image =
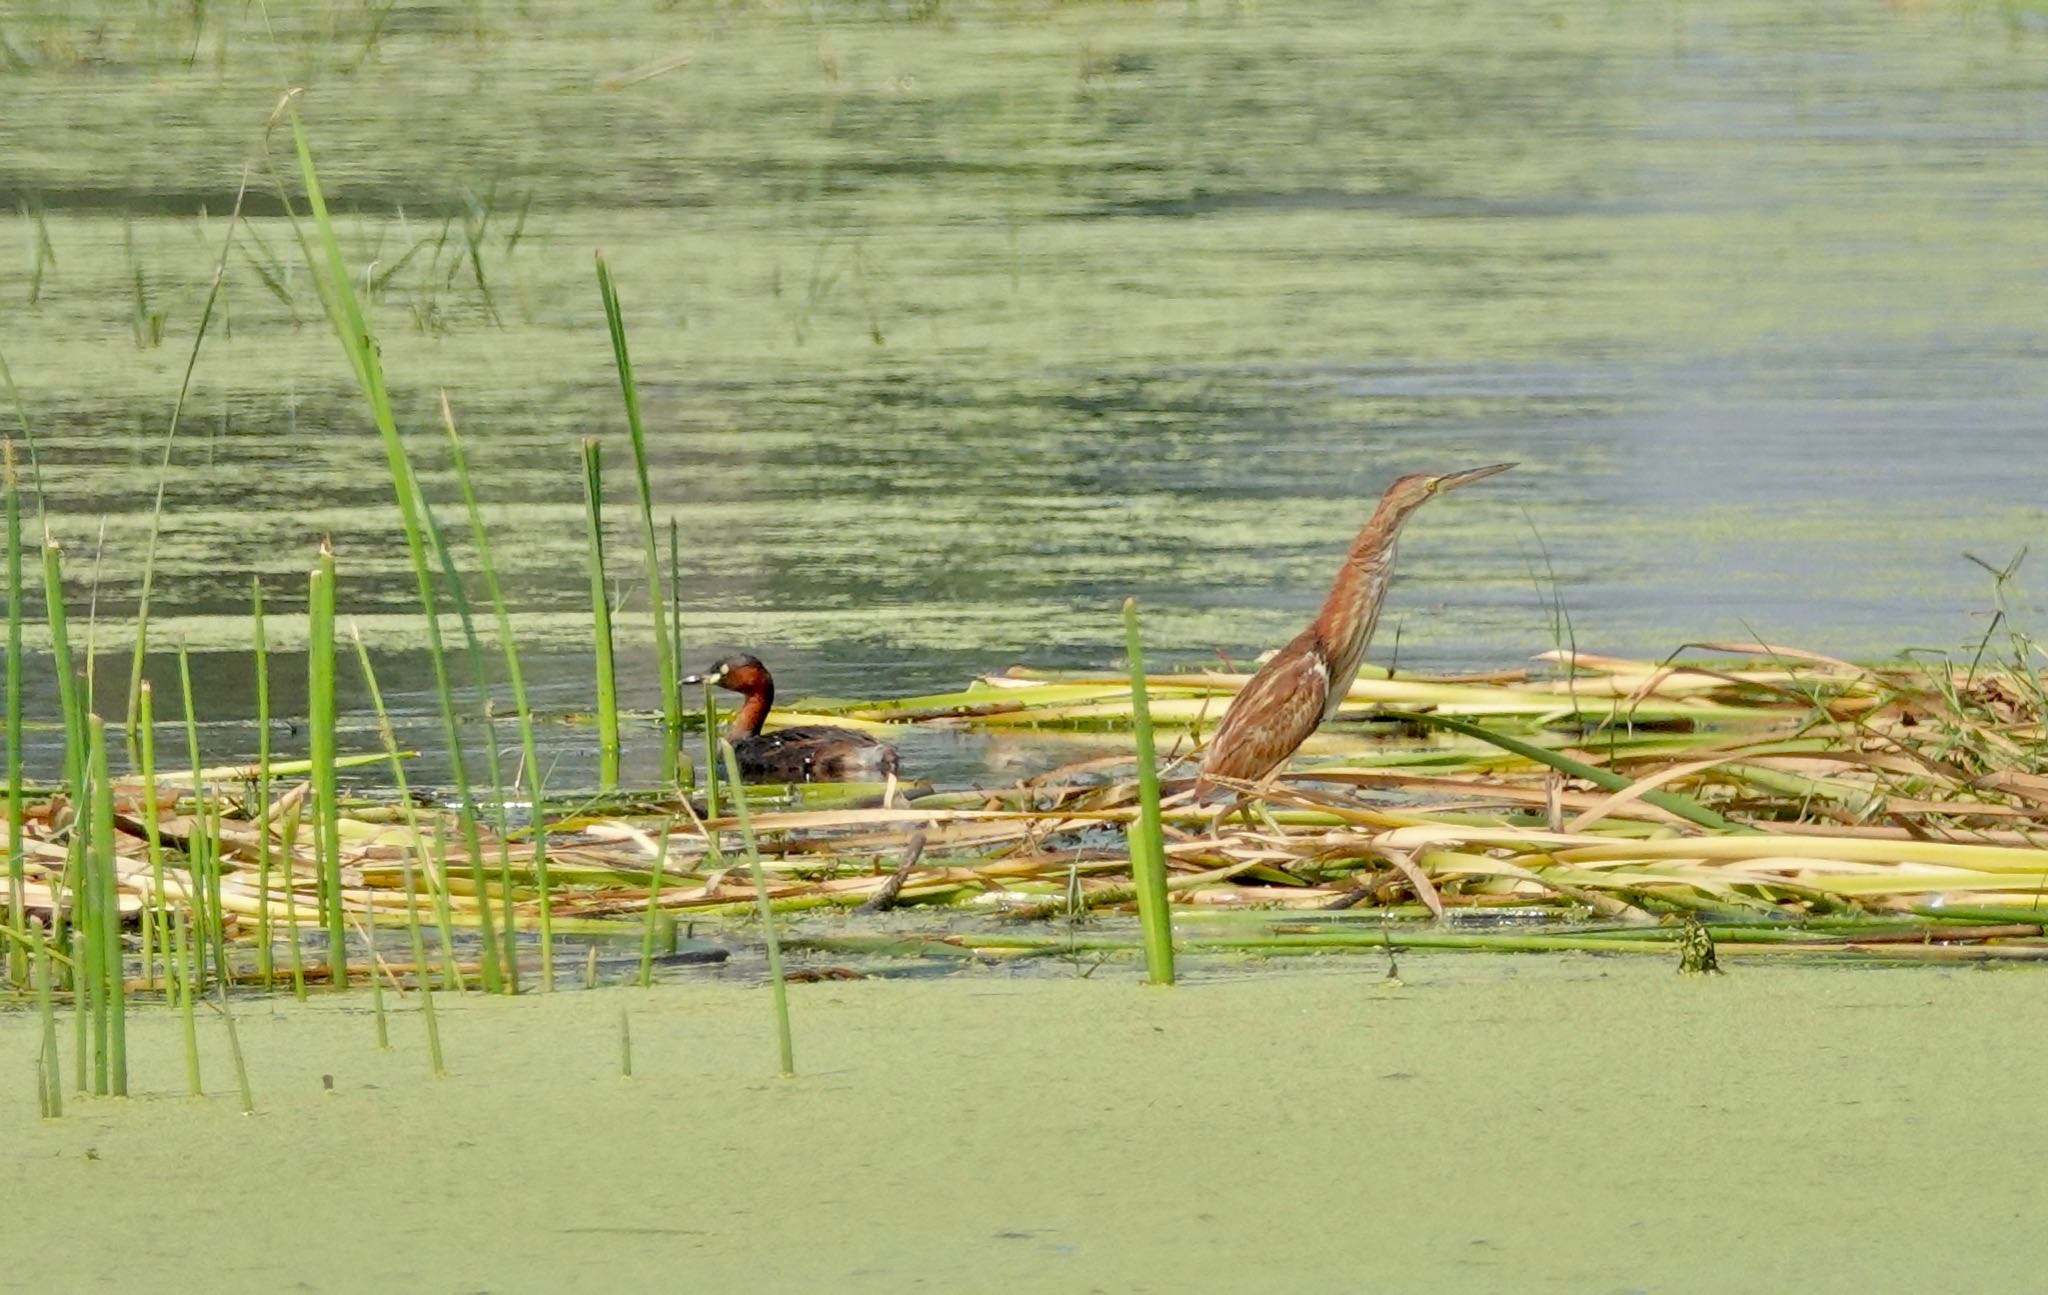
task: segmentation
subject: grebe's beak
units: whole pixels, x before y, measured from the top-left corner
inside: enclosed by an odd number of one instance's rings
[[[716,684],[718,680],[716,676],[709,676],[701,674],[692,674],[682,678],[679,683],[686,685]]]
[[[1505,462],[1478,468],[1445,474],[1437,479],[1437,490],[1442,491],[1454,489],[1508,470],[1518,465],[1516,462]]]

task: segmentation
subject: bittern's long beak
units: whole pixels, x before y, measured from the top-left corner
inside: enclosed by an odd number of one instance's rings
[[[1517,462],[1505,462],[1478,468],[1445,474],[1438,481],[1438,491],[1454,489],[1497,474],[1517,466]]]

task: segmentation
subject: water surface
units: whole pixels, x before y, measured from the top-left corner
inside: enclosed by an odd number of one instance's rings
[[[781,671],[786,692],[885,693],[944,687],[1006,664],[1112,665],[1122,597],[1141,598],[1154,651],[1176,659],[1239,658],[1285,640],[1305,617],[1379,489],[1401,472],[1519,458],[1523,467],[1423,513],[1407,539],[1376,657],[1444,667],[1511,663],[1564,637],[1614,653],[1661,653],[1689,639],[1763,636],[1854,657],[1967,639],[1991,591],[1966,551],[1999,563],[2041,534],[2048,173],[2045,36],[2020,8],[1964,4],[1503,4],[730,5],[368,6],[313,0],[272,12],[227,5],[77,18],[37,4],[0,8],[8,104],[0,128],[1,345],[18,383],[78,605],[95,586],[101,648],[127,642],[169,413],[243,174],[245,220],[169,460],[154,637],[190,645],[221,757],[247,752],[249,581],[263,579],[285,672],[297,672],[305,570],[323,533],[340,550],[343,610],[362,626],[402,712],[425,713],[422,636],[381,454],[284,219],[263,129],[284,77],[308,88],[302,105],[428,489],[453,502],[436,401],[446,389],[473,456],[540,704],[565,711],[590,704],[579,438],[606,441],[628,704],[655,705],[623,422],[590,263],[602,248],[620,277],[649,421],[658,520],[679,522],[687,656],[752,647]],[[99,705],[118,710],[126,669],[114,661],[96,677]],[[561,730],[563,777],[587,767],[588,741]],[[934,750],[930,767],[959,775],[982,756]]]

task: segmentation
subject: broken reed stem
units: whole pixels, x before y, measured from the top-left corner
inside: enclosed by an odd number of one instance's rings
[[[733,804],[741,829],[764,935],[776,1022],[781,1074],[785,1077],[795,1076],[792,1034],[788,1008],[787,991],[775,914],[769,898],[769,889],[744,794],[734,749],[730,742],[719,740],[722,761],[730,786],[734,789]]]
[[[1133,875],[1149,980],[1155,984],[1173,985],[1175,978],[1174,957],[1156,751],[1150,719],[1141,634],[1136,599],[1125,600],[1123,610],[1131,684],[1132,717],[1135,736],[1140,813],[1129,834]]]
[[[335,688],[335,565],[331,546],[323,540],[318,567],[309,573],[309,633],[308,684],[312,795],[314,807],[315,853],[319,883],[320,911],[327,934],[327,966],[332,987],[346,989],[348,978],[342,893],[336,743],[337,704]]]
[[[588,541],[588,563],[592,605],[597,699],[597,721],[600,749],[600,790],[611,791],[617,789],[620,760],[620,736],[615,682],[611,615],[605,570],[602,512],[602,475],[601,444],[593,437],[582,441]]]
[[[670,819],[663,824],[656,848],[656,857],[651,879],[642,936],[639,982],[642,988],[650,987],[657,925],[660,909],[660,901],[674,820]]]
[[[272,834],[267,816],[272,794],[270,708],[267,637],[264,619],[263,587],[260,577],[252,577],[252,626],[257,717],[257,751],[256,789],[258,840],[258,902],[257,971],[267,993],[275,988],[274,935],[271,907],[273,856]],[[296,929],[291,936],[296,941]]]

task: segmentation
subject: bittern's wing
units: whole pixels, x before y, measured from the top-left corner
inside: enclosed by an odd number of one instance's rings
[[[1224,777],[1256,782],[1283,764],[1321,722],[1329,682],[1319,655],[1290,645],[1258,671],[1231,704],[1206,749],[1202,769],[1202,778]]]

